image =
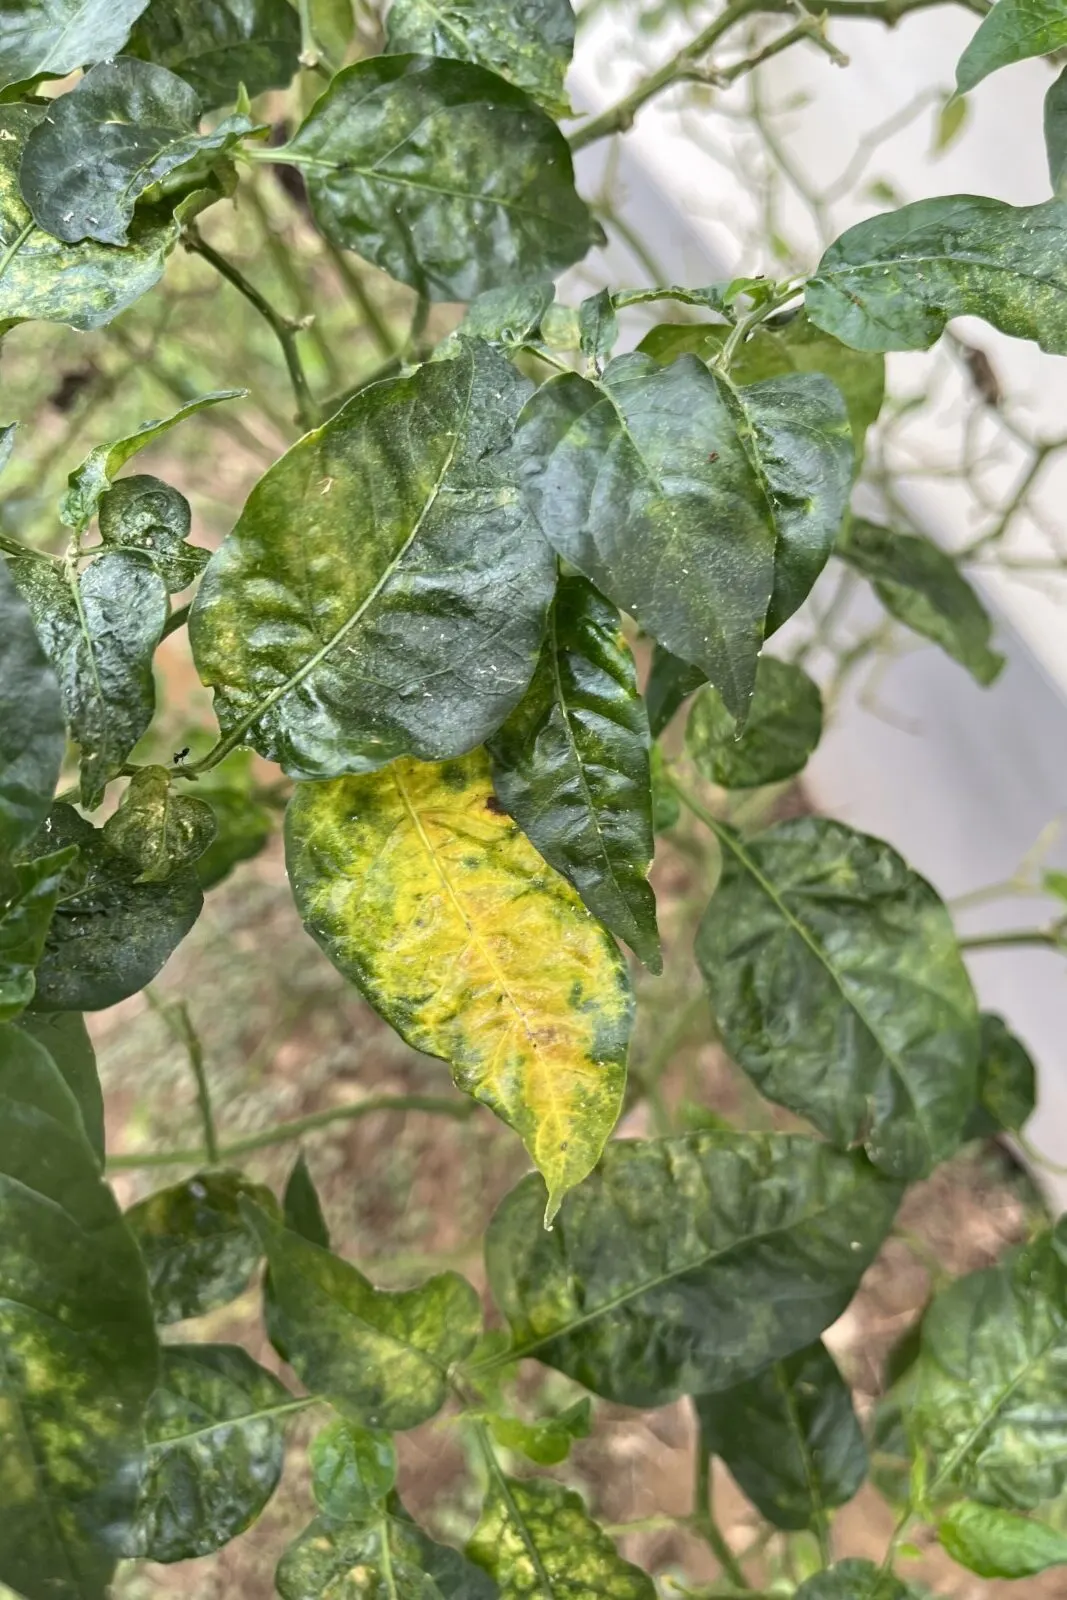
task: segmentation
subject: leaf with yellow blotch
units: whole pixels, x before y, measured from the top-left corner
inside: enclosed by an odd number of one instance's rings
[[[378,1012],[414,1047],[450,1061],[457,1086],[491,1108],[520,1135],[549,1187],[546,1221],[551,1222],[564,1194],[583,1179],[595,1164],[621,1109],[633,1001],[625,963],[607,932],[592,918],[568,883],[544,862],[495,799],[486,754],[480,749],[461,759],[434,765],[403,759],[375,774],[296,786],[286,825],[288,873],[304,924],[340,971],[355,982]]]

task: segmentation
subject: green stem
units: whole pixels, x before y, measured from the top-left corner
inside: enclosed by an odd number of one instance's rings
[[[332,76],[333,69],[315,34],[311,11],[311,0],[298,0],[298,9],[301,37],[300,64],[306,69],[314,71],[328,79]]]
[[[383,356],[388,360],[394,359],[398,354],[397,346],[387,323],[367,289],[360,274],[348,260],[344,252],[330,240],[325,240],[326,248],[341,282],[360,312],[364,322],[371,333]]]
[[[960,937],[958,941],[959,948],[963,951],[971,951],[1007,947],[1040,947],[1064,950],[1067,946],[1067,936],[1061,923],[1047,929],[1032,929],[1012,930],[996,933]]]
[[[747,1591],[752,1588],[715,1518],[713,1508],[711,1454],[705,1443],[703,1428],[698,1425],[696,1452],[692,1525],[705,1539],[719,1563],[725,1575],[738,1590]]]
[[[0,534],[0,551],[17,558],[28,557],[47,562],[58,568],[64,565],[62,558],[35,549],[25,545],[13,538]]]
[[[339,385],[343,377],[341,365],[331,343],[324,334],[307,293],[307,279],[296,264],[296,258],[279,236],[272,222],[269,210],[254,181],[244,186],[241,192],[259,222],[261,232],[275,267],[299,310],[301,323],[315,347],[326,371],[331,385]]]
[[[162,638],[165,639],[177,631],[186,624],[191,608],[191,601],[186,603],[172,610],[164,626]]]
[[[195,1081],[198,1107],[204,1136],[204,1156],[208,1165],[218,1165],[220,1158],[220,1149],[210,1092],[205,1069],[202,1045],[184,1001],[169,1006],[161,1004],[150,990],[145,990],[150,1005],[161,1017],[174,1038],[184,1046]]]

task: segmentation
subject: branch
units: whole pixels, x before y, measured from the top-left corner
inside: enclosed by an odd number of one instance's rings
[[[962,952],[1007,947],[1040,947],[1063,951],[1067,950],[1067,931],[1062,923],[1057,923],[1050,928],[1013,930],[997,933],[960,937],[957,944]]]

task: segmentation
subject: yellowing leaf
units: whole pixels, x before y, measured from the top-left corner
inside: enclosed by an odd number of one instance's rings
[[[620,1111],[633,1003],[626,967],[610,936],[588,913],[568,883],[544,862],[495,799],[486,755],[481,749],[459,760],[433,765],[403,759],[374,774],[297,786],[287,817],[287,859],[294,895],[307,928],[337,967],[358,985],[372,1005],[415,1048],[450,1061],[456,1085],[486,1105],[518,1132],[549,1186],[546,1220],[551,1221],[565,1192],[581,1181],[595,1164]]]

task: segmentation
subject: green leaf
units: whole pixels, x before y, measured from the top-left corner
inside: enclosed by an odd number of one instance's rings
[[[150,1402],[146,1419],[147,1458],[136,1531],[125,1554],[159,1562],[175,1562],[211,1554],[249,1527],[265,1507],[280,1479],[284,1458],[284,1440],[279,1418],[299,1405],[284,1386],[238,1346],[189,1344],[164,1347],[160,1382]]]
[[[75,69],[117,54],[126,42],[131,26],[143,10],[148,0],[5,0],[0,6],[0,90],[11,85],[29,82],[43,76],[64,77]]]
[[[41,961],[49,928],[68,873],[76,856],[75,850],[63,849],[46,856],[11,866],[1,862],[0,881],[0,1022],[10,1021],[19,1015],[33,1000],[36,988],[35,970]]]
[[[64,568],[29,557],[15,558],[9,569],[32,615],[41,643],[59,680],[71,736],[81,748],[81,803],[91,810],[100,804],[107,784],[123,764],[151,721],[156,701],[151,659],[162,637],[168,609],[166,589],[148,557],[131,551],[108,551],[76,575]]]
[[[549,544],[665,647],[715,681],[734,714],[743,716],[752,693],[763,628],[774,579],[775,526],[764,489],[740,433],[732,392],[691,356],[660,369],[648,356],[628,355],[610,362],[600,383],[570,373],[552,378],[528,402],[520,419],[514,451],[517,474]]]
[[[71,246],[36,228],[19,189],[18,170],[26,140],[47,114],[44,105],[0,105],[0,330],[27,319],[63,323],[82,331],[92,331],[108,323],[156,284],[179,237],[179,223],[165,206],[144,206],[133,221],[127,247],[120,250],[91,241]],[[105,9],[112,0],[101,0]]]
[[[1067,46],[1067,14],[1059,0],[998,0],[983,20],[958,62],[956,76],[958,94],[967,93],[992,73],[1003,67],[1030,58],[1051,54]]]
[[[799,666],[764,655],[759,663],[753,700],[745,727],[741,733],[717,691],[710,684],[698,691],[689,715],[686,730],[686,750],[703,776],[726,789],[742,789],[780,782],[802,771],[822,734],[822,702],[818,687]]]
[[[487,1419],[493,1439],[502,1447],[520,1453],[538,1465],[556,1465],[566,1460],[575,1439],[588,1437],[591,1425],[591,1400],[587,1396],[557,1416],[541,1418],[531,1422],[510,1415],[492,1414]]]
[[[892,1572],[864,1559],[850,1558],[835,1563],[833,1567],[809,1577],[795,1592],[793,1600],[920,1600],[919,1594]]]
[[[829,1352],[820,1340],[740,1385],[719,1394],[699,1396],[694,1400],[701,1427],[701,1447],[722,1459],[743,1492],[764,1518],[778,1528],[792,1530],[820,1527],[830,1509],[844,1504],[855,1495],[867,1474],[867,1452],[849,1390]]]
[[[454,1550],[430,1539],[410,1518],[394,1494],[385,1509],[372,1518],[352,1517],[341,1522],[324,1516],[315,1519],[283,1554],[274,1577],[281,1600],[496,1600],[497,1590],[491,1580]]]
[[[156,1193],[128,1209],[125,1217],[145,1260],[157,1323],[165,1325],[207,1313],[234,1300],[246,1290],[263,1253],[257,1235],[247,1223],[240,1207],[243,1200],[277,1212],[277,1204],[271,1192],[235,1171],[204,1171]]]
[[[552,282],[519,285],[485,291],[471,302],[459,327],[446,343],[449,347],[460,336],[481,339],[510,350],[539,337],[542,319],[553,305],[555,292]]]
[[[103,1167],[105,1154],[104,1105],[93,1046],[82,1015],[73,1012],[61,1013],[23,1013],[17,1025],[46,1049],[78,1105],[85,1134],[99,1165]]]
[[[394,0],[387,17],[387,50],[391,53],[413,52],[456,59],[485,67],[525,91],[555,116],[573,116],[563,85],[574,49],[575,21],[570,0],[533,0],[532,5],[510,6],[503,0]]]
[[[989,1138],[1002,1131],[1020,1132],[1033,1113],[1036,1103],[1036,1072],[1034,1064],[1026,1049],[998,1014],[982,1013],[980,1051],[978,1065],[978,1096],[965,1129],[965,1138]]]
[[[212,842],[196,862],[195,869],[202,887],[205,891],[225,879],[235,866],[258,855],[270,839],[274,830],[275,814],[257,798],[252,751],[239,750],[232,753],[227,759],[198,778],[196,792],[212,808],[216,831]]]
[[[311,1177],[305,1157],[302,1152],[295,1162],[287,1182],[283,1198],[283,1215],[286,1227],[324,1249],[329,1249],[330,1237],[319,1198]]]
[[[132,33],[128,52],[154,61],[187,81],[207,109],[234,102],[242,86],[251,98],[270,88],[284,88],[297,70],[300,47],[299,16],[287,0],[212,0],[207,6],[200,0],[152,0]]]
[[[1046,94],[1044,105],[1044,133],[1050,180],[1054,195],[1062,199],[1067,193],[1067,68],[1055,81]]]
[[[979,1035],[977,1007],[950,917],[933,889],[887,844],[835,821],[804,816],[778,825],[749,841],[722,828],[723,867],[718,887],[699,929],[695,948],[727,1050],[766,1097],[801,1114],[841,1148],[862,1144],[875,1164],[895,1177],[920,1178],[957,1149],[975,1093]]]
[[[611,293],[604,289],[582,301],[578,311],[580,346],[582,352],[594,363],[598,373],[611,355],[618,338],[618,321]]]
[[[664,731],[685,699],[706,681],[703,671],[681,660],[657,644],[653,649],[650,671],[646,685],[645,698],[651,736],[654,740]]]
[[[398,1292],[378,1290],[353,1265],[275,1223],[263,1210],[245,1203],[244,1214],[259,1236],[270,1266],[275,1325],[285,1357],[309,1389],[326,1397],[348,1418],[374,1428],[409,1429],[433,1416],[448,1398],[448,1369],[471,1351],[481,1329],[481,1308],[475,1289],[456,1272],[440,1273],[416,1288]]]
[[[620,614],[582,577],[563,577],[549,615],[548,636],[528,692],[502,728],[488,743],[495,793],[546,861],[574,885],[587,907],[655,973],[662,970],[654,897],[646,876],[653,852],[648,726],[632,657],[621,630]]]
[[[202,799],[174,790],[169,769],[148,765],[135,773],[118,808],[104,824],[103,835],[110,849],[137,868],[137,883],[162,883],[201,857],[215,836],[215,817],[210,805]]]
[[[343,974],[356,983],[375,1009],[415,1048],[449,1061],[456,1086],[488,1106],[519,1134],[547,1182],[549,1222],[565,1192],[584,1178],[598,1158],[621,1110],[633,1001],[625,962],[607,933],[589,915],[570,886],[542,860],[498,802],[491,786],[488,759],[480,750],[464,760],[435,766],[406,761],[366,778],[297,786],[287,817],[287,863],[291,886],[305,926]]]
[[[987,1578],[1021,1579],[1067,1563],[1067,1536],[1053,1528],[1019,1514],[971,1501],[963,1501],[949,1509],[938,1525],[938,1540],[954,1561],[980,1576]]]
[[[0,862],[33,836],[47,812],[57,784],[65,750],[65,718],[60,688],[33,624],[31,613],[9,573],[6,561],[0,560]]]
[[[619,1556],[611,1540],[590,1516],[580,1495],[561,1484],[546,1479],[518,1480],[506,1477],[497,1469],[492,1473],[480,1519],[467,1544],[468,1557],[489,1572],[499,1586],[501,1600],[524,1600],[535,1593],[539,1600],[590,1600],[610,1596],[612,1600],[655,1600],[656,1589],[649,1575]]]
[[[131,475],[118,481],[101,495],[98,506],[100,535],[104,544],[114,548],[130,548],[142,551],[149,556],[170,594],[179,593],[195,582],[209,559],[210,551],[187,542],[191,526],[191,512],[188,501],[179,491],[149,475]]]
[[[961,95],[957,94],[949,97],[940,107],[935,125],[932,154],[939,155],[948,150],[958,139],[968,119],[969,110],[968,103]]]
[[[1044,351],[1067,354],[1067,204],[1058,200],[1019,209],[992,198],[961,195],[921,200],[852,227],[830,246],[806,288],[806,308],[811,321],[853,348],[872,351],[927,349],[938,339],[950,317],[977,315],[1009,335],[1036,340]]]
[[[533,1356],[609,1399],[640,1407],[666,1405],[682,1395],[727,1389],[814,1340],[843,1310],[889,1227],[900,1193],[859,1155],[845,1155],[803,1136],[701,1132],[673,1138],[609,1144],[597,1169],[563,1204],[558,1225],[549,1232],[541,1227],[539,1185],[527,1177],[501,1203],[487,1231],[486,1258],[491,1291],[512,1328],[515,1356]]]
[[[403,754],[427,760],[466,753],[493,733],[523,695],[536,664],[555,582],[555,564],[524,507],[503,460],[514,417],[530,387],[500,353],[471,342],[455,357],[365,389],[320,429],[305,436],[259,481],[237,525],[207,568],[191,614],[190,639],[200,676],[215,690],[215,710],[224,734],[249,743],[293,776],[317,778],[372,771]]]
[[[993,683],[1004,666],[1004,657],[990,647],[993,624],[976,594],[951,557],[930,540],[922,536],[900,534],[860,518],[851,518],[842,531],[836,554],[871,581],[876,594],[889,613],[906,626],[932,640],[968,670],[981,685]]]
[[[371,1517],[383,1505],[395,1485],[397,1470],[396,1452],[390,1433],[358,1426],[343,1418],[336,1418],[315,1436],[308,1451],[312,1475],[312,1492],[321,1512],[338,1521]]]
[[[304,169],[311,206],[320,228],[339,247],[351,249],[431,300],[468,301],[484,290],[550,277],[582,258],[604,235],[575,190],[570,150],[556,124],[529,96],[494,73],[460,61],[405,54],[367,58],[338,73],[279,157]]]
[[[3,1402],[0,1406],[0,1581],[30,1600],[104,1600],[121,1542],[128,1536],[135,1510],[142,1445],[141,1418],[158,1375],[158,1353],[142,1264],[83,1131],[77,1104],[43,1047],[18,1028],[0,1025],[0,1234],[4,1241],[0,1294],[0,1369],[3,1373]]]

